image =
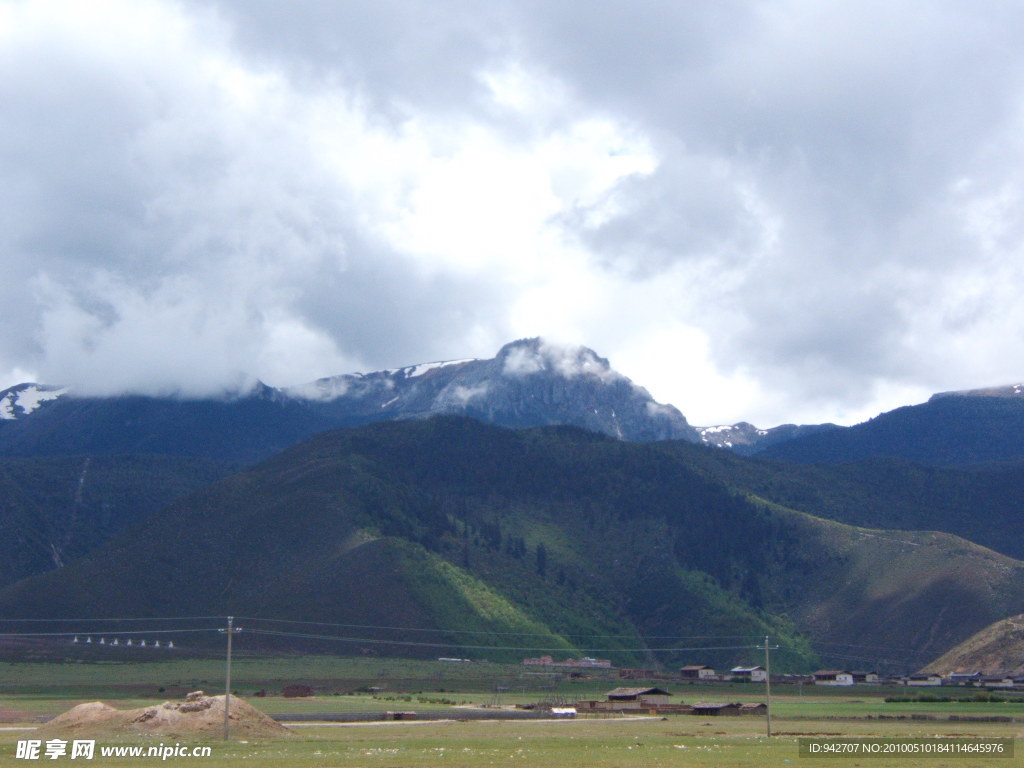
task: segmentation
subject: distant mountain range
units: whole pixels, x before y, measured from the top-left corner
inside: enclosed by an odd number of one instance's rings
[[[914,670],[991,623],[1024,610],[1024,392],[1020,386],[944,394],[852,427],[813,425],[692,427],[674,406],[661,404],[591,350],[530,339],[506,344],[493,359],[448,361],[334,377],[282,390],[260,385],[247,392],[206,400],[153,396],[82,397],[65,388],[24,383],[0,395],[0,616],[113,616],[199,610],[377,626],[422,626],[470,654],[472,632],[508,632],[545,638],[546,647],[596,653],[579,637],[614,634],[621,663],[663,662],[655,636],[768,633],[786,639],[791,664],[843,663],[855,645],[890,649],[863,662]],[[714,663],[742,660],[726,653]]]
[[[114,397],[80,397],[65,388],[25,384],[0,392],[0,455],[135,454],[168,454],[209,458],[227,462],[254,463],[317,433],[341,427],[442,414],[466,415],[496,425],[517,428],[558,424],[569,424],[630,441],[678,439],[699,442],[700,436],[675,407],[656,403],[647,391],[612,369],[607,361],[585,347],[564,348],[531,338],[505,345],[493,359],[435,362],[364,374],[347,374],[281,390],[258,384],[252,391],[215,399],[196,399],[126,395]]]
[[[785,424],[764,430],[746,422],[694,428],[674,405],[656,403],[646,390],[612,369],[608,361],[587,348],[551,345],[538,338],[505,344],[494,358],[434,362],[369,373],[345,374],[283,389],[257,384],[251,391],[204,399],[147,396],[83,397],[64,387],[26,383],[0,392],[0,455],[163,454],[202,457],[230,463],[254,463],[319,432],[342,427],[443,414],[465,415],[500,426],[518,428],[559,424],[573,425],[629,441],[685,440],[728,449],[736,453],[804,463],[841,463],[889,456],[934,466],[960,466],[1024,459],[1024,385],[935,394],[927,403],[899,408],[855,426]]]
[[[758,455],[787,461],[840,463],[879,457],[897,457],[918,463],[939,466],[967,466],[1024,459],[1024,388],[1016,386],[936,394],[925,403],[898,408],[852,427],[823,430],[764,447]]]

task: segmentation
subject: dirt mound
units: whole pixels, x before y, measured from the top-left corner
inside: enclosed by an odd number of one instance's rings
[[[60,734],[141,733],[172,737],[203,736],[218,737],[223,734],[225,696],[206,696],[202,690],[189,693],[182,702],[165,702],[159,705],[129,710],[120,710],[98,701],[79,705],[54,718],[40,728],[38,732],[42,734]],[[257,738],[281,737],[291,735],[290,731],[240,698],[232,696],[229,709],[229,722],[232,737]]]

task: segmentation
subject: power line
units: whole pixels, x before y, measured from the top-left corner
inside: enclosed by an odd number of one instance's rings
[[[636,639],[639,635],[607,634],[562,633],[554,630],[545,633],[501,631],[425,628],[385,626],[379,625],[366,625],[250,617],[237,617],[249,623],[256,621],[268,623],[287,624],[297,624],[362,629],[387,630],[407,632],[473,634],[501,636],[538,637],[547,637],[556,636],[561,637],[605,639]],[[756,639],[761,636],[751,635],[709,635],[691,636],[669,635],[644,635],[643,638],[654,639],[693,640],[714,639],[728,640],[735,639]]]
[[[226,618],[222,616],[186,616],[182,617],[159,617],[85,618],[0,618],[0,623],[17,622],[62,623],[87,622],[91,623],[110,622],[170,621],[212,621],[221,622]]]
[[[914,649],[902,648],[896,648],[888,646],[869,645],[844,643],[838,643],[821,640],[810,639],[809,642],[813,645],[817,645],[853,648],[869,650],[883,650],[901,653],[912,652],[921,652]]]
[[[115,635],[142,635],[165,634],[175,634],[199,632],[216,632],[217,628],[192,628],[190,629],[150,630],[111,630],[106,634]],[[102,634],[101,632],[93,632],[82,630],[71,632],[36,632],[14,633],[0,633],[0,638],[45,637],[72,637],[81,635]]]
[[[381,644],[414,647],[449,648],[457,648],[477,650],[542,651],[566,651],[565,647],[500,646],[494,645],[473,645],[458,643],[387,640],[382,639],[306,633],[298,633],[248,628],[246,633],[272,636],[373,644]],[[757,645],[738,645],[734,646],[716,646],[676,648],[580,648],[590,652],[610,653],[687,652],[721,650],[758,649]]]

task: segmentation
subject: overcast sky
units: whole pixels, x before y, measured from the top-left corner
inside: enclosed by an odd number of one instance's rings
[[[771,1],[433,0],[225,0],[217,2],[150,0],[0,0],[0,388],[26,380],[70,384],[83,392],[215,392],[254,375],[274,385],[433,360],[492,356],[504,342],[529,335],[588,346],[694,423],[856,422],[938,391],[1017,382],[1024,372],[1024,5],[1014,2]]]

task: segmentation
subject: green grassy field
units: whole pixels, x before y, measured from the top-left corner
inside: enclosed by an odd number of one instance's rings
[[[542,766],[553,768],[736,766],[782,766],[800,763],[809,766],[835,764],[834,760],[798,757],[799,736],[857,737],[1020,736],[1011,729],[985,724],[966,729],[961,725],[922,723],[848,724],[819,727],[801,723],[799,731],[782,722],[780,734],[769,739],[757,731],[764,723],[755,719],[674,717],[669,719],[508,722],[465,722],[376,724],[363,726],[297,728],[295,738],[253,743],[210,741],[211,756],[204,758],[184,757],[162,761],[155,757],[130,761],[123,758],[94,759],[90,765],[142,765],[153,761],[169,765],[248,766],[359,766],[387,768],[434,765],[480,768],[487,766]],[[914,760],[873,758],[867,764],[880,768],[911,765],[948,766],[1011,766],[1019,762],[1003,759]],[[15,741],[28,735],[24,732],[0,732],[0,766],[26,765],[27,761],[15,758]],[[153,742],[129,740],[121,743],[139,745]],[[863,762],[855,760],[839,764],[859,765]],[[100,745],[119,742],[98,739]]]
[[[1008,702],[885,702],[885,696],[908,695],[908,690],[881,686],[834,689],[777,685],[773,687],[773,738],[766,738],[764,717],[701,717],[689,715],[637,719],[583,718],[572,721],[459,721],[459,709],[448,710],[449,721],[318,725],[293,725],[294,738],[261,742],[209,741],[210,757],[95,758],[88,764],[100,766],[160,764],[222,766],[343,766],[391,768],[432,765],[480,768],[487,766],[537,766],[571,768],[803,765],[835,765],[834,759],[799,758],[799,737],[854,738],[958,737],[1017,738],[1017,750],[1024,750],[1024,704]],[[525,703],[554,699],[595,698],[621,682],[615,677],[554,681],[544,676],[527,676],[517,665],[467,665],[401,660],[299,657],[239,659],[233,666],[233,689],[263,711],[276,714],[445,710],[452,703]],[[0,767],[32,764],[16,757],[16,742],[31,737],[31,729],[39,717],[55,715],[82,701],[108,700],[124,710],[177,697],[178,692],[199,687],[216,694],[223,689],[223,660],[209,659],[140,664],[0,664]],[[661,682],[679,701],[763,701],[762,686],[724,684],[700,686]],[[869,759],[869,766],[1006,766],[1019,764],[1024,751],[1014,759]],[[306,698],[284,698],[278,694],[284,685],[306,681],[318,695]],[[113,741],[97,738],[97,744],[150,745],[139,736]],[[949,717],[1011,718],[1010,722],[953,720]],[[268,691],[266,698],[251,695],[259,688]],[[862,765],[857,759],[839,765]]]

